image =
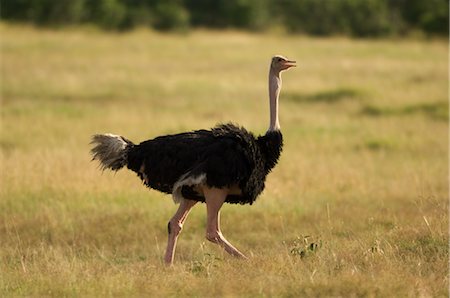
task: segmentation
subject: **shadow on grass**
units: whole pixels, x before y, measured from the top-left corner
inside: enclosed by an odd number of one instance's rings
[[[357,149],[365,148],[371,151],[385,151],[392,150],[396,148],[396,144],[392,140],[384,139],[370,139],[365,141],[363,146],[357,146]]]
[[[449,117],[449,108],[448,103],[443,101],[432,103],[422,103],[400,107],[393,108],[389,107],[380,107],[372,105],[367,105],[363,107],[360,112],[363,115],[375,117],[390,116],[399,116],[417,114],[421,113],[425,115],[434,120],[448,121]]]
[[[391,152],[399,148],[399,144],[392,139],[386,138],[368,138],[370,139],[363,140],[352,148],[356,151],[367,150],[374,152]]]
[[[349,99],[362,99],[364,95],[363,91],[353,88],[343,87],[341,88],[333,89],[310,94],[294,93],[285,93],[282,97],[286,100],[298,103],[326,103],[330,104]]]

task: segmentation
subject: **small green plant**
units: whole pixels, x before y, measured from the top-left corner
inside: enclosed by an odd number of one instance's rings
[[[320,247],[322,247],[322,240],[320,239],[316,239],[315,237],[311,236],[298,236],[296,240],[293,241],[290,247],[290,254],[294,256],[299,256],[300,258],[304,258],[312,254],[317,252]]]
[[[211,274],[211,270],[218,267],[217,261],[221,261],[221,259],[210,253],[204,253],[203,258],[200,260],[196,260],[192,261],[189,265],[189,271],[195,274],[210,276]]]
[[[384,250],[382,249],[380,245],[380,241],[378,240],[376,240],[374,244],[369,248],[367,252],[371,253],[372,254],[377,254],[382,255],[384,254]]]

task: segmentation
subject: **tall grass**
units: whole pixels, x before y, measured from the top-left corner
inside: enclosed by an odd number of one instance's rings
[[[86,296],[121,295],[182,296],[448,296],[448,158],[447,43],[443,41],[319,39],[315,38],[200,31],[187,35],[167,35],[141,30],[124,34],[102,33],[87,29],[45,30],[1,24],[1,104],[0,277],[0,296]],[[131,172],[101,173],[89,159],[89,135],[100,132],[119,133],[137,142],[159,135],[214,126],[216,122],[236,121],[258,134],[268,128],[267,73],[270,56],[278,52],[298,61],[299,68],[284,74],[280,111],[285,147],[280,163],[268,179],[266,190],[253,206],[224,206],[222,217],[224,234],[251,259],[247,261],[233,259],[205,240],[205,207],[199,204],[191,214],[180,237],[174,268],[166,268],[161,261],[166,239],[165,224],[176,209],[170,197],[145,189]]]

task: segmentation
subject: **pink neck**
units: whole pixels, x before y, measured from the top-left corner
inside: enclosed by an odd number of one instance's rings
[[[281,78],[280,72],[274,71],[271,67],[269,74],[269,88],[270,110],[270,125],[268,131],[279,131],[280,127],[278,113],[278,101],[282,83]]]

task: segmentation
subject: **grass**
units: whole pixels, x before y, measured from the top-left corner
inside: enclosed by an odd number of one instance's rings
[[[408,115],[417,113],[421,113],[433,119],[447,122],[449,117],[448,102],[444,101],[439,102],[429,103],[423,103],[396,108],[380,107],[369,105],[362,108],[361,112],[368,115],[375,116],[404,115]]]
[[[352,99],[363,100],[363,94],[356,89],[352,88],[340,87],[341,88],[330,90],[322,91],[310,94],[294,93],[289,93],[284,96],[285,100],[290,100],[299,103],[316,103],[320,102],[329,103],[333,103],[341,101],[347,99]]]
[[[331,39],[224,32],[197,31],[187,35],[161,34],[144,30],[120,34],[84,29],[48,30],[2,23],[1,28],[1,83],[0,296],[304,296],[421,296],[448,297],[448,107],[447,40],[369,40]],[[162,262],[166,238],[166,223],[176,209],[170,197],[145,189],[132,172],[102,173],[90,161],[88,141],[93,132],[114,132],[138,141],[165,134],[214,126],[216,122],[234,121],[257,133],[263,133],[268,125],[266,74],[270,57],[278,52],[298,61],[299,67],[284,74],[280,110],[285,147],[280,163],[268,178],[266,190],[253,206],[223,206],[222,218],[224,234],[251,259],[246,261],[232,259],[204,239],[205,209],[201,204],[193,210],[180,237],[174,268],[166,268]]]

